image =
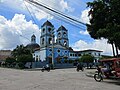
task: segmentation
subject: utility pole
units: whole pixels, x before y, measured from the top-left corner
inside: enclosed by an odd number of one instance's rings
[[[54,32],[53,30],[51,36],[52,34],[52,69],[54,69]]]

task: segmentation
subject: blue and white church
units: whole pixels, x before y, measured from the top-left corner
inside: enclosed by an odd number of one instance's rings
[[[41,27],[41,28],[40,45],[36,45],[36,39],[35,41],[36,37],[35,35],[32,35],[31,40],[31,42],[33,46],[35,45],[37,46],[34,48],[33,57],[36,62],[42,61],[46,61],[50,63],[52,63],[52,57],[54,61],[54,63],[64,63],[64,60],[74,60],[78,59],[84,54],[90,54],[94,56],[95,58],[95,60],[97,60],[101,57],[101,53],[102,51],[90,49],[81,51],[75,51],[70,47],[69,46],[68,30],[63,26],[62,25],[55,31],[57,32],[55,32],[54,26],[53,27],[52,23],[47,20]],[[55,35],[55,34],[56,33],[56,35],[56,36]],[[56,37],[56,40],[55,38],[55,37]]]

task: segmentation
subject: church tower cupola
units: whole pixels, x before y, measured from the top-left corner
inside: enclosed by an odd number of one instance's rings
[[[36,43],[36,36],[33,34],[31,37],[31,43]]]
[[[56,39],[57,44],[61,44],[62,46],[69,47],[68,32],[68,31],[65,27],[61,25],[58,29],[57,32],[57,41]]]
[[[54,27],[50,21],[49,23],[48,19],[41,27],[41,31],[40,42],[41,48],[48,47],[46,46],[52,45],[52,39],[54,35]],[[54,38],[53,41],[54,43]]]
[[[31,50],[31,52],[37,49],[41,49],[40,48],[39,44],[36,43],[36,36],[33,34],[31,37],[31,43],[30,43],[25,46]]]

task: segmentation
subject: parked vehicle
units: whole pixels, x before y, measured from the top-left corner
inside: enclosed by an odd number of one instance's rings
[[[94,75],[94,79],[99,82],[103,80],[105,78],[117,78],[115,79],[120,78],[120,58],[110,58],[112,59],[108,59],[100,60],[100,66],[98,66],[96,73]],[[104,68],[105,67],[107,68]]]
[[[79,70],[84,71],[83,64],[79,63],[77,65],[76,71],[79,72]]]
[[[43,66],[43,68],[41,70],[43,73],[45,70],[49,72],[50,70],[50,68],[48,64],[45,66]]]

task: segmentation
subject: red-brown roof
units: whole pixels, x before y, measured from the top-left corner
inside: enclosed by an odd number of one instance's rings
[[[111,61],[118,60],[119,59],[120,61],[120,58],[110,58],[106,59],[103,59],[99,61]]]
[[[5,55],[0,55],[0,61],[5,60],[7,60],[5,59],[10,56]]]

